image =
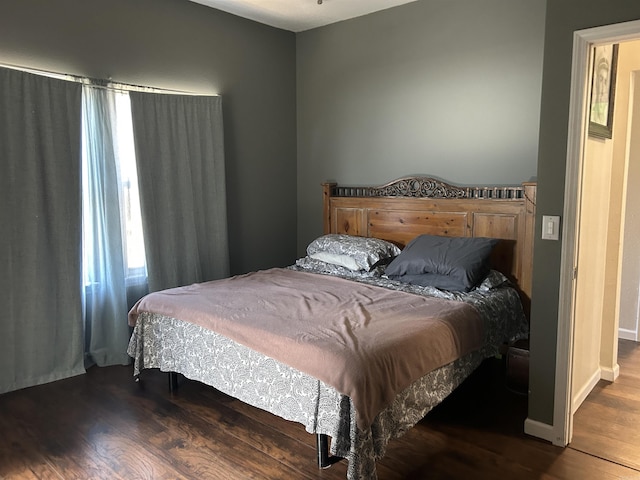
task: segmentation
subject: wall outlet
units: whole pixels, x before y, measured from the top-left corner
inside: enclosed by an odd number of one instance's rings
[[[560,216],[550,216],[544,215],[542,222],[542,239],[553,240],[559,240]]]

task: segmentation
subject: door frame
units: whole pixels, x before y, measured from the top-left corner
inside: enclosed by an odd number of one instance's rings
[[[578,246],[577,242],[580,225],[579,201],[582,187],[582,168],[587,122],[590,54],[592,46],[640,39],[640,20],[582,30],[574,32],[568,129],[563,221],[563,233],[562,238],[557,343],[552,444],[566,446],[571,440],[573,427],[572,394],[573,354],[575,321],[574,317],[575,305],[575,271]]]

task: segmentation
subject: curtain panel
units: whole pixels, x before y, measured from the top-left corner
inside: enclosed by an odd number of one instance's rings
[[[8,69],[0,68],[0,359],[0,393],[43,383],[83,373],[83,331],[81,305],[81,217],[80,138],[81,86],[75,83]]]
[[[225,167],[221,98],[216,96],[192,96],[135,92],[130,92],[144,234],[149,286],[151,291],[226,277],[229,273]]]

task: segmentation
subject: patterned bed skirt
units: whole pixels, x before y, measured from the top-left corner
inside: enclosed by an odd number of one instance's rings
[[[312,377],[211,331],[190,323],[172,318],[144,312],[140,315],[130,340],[128,354],[134,358],[134,375],[138,376],[142,370],[150,368],[179,373],[190,379],[199,381],[255,407],[265,410],[282,418],[301,423],[310,434],[325,434],[331,437],[331,453],[348,460],[347,476],[349,480],[377,479],[375,462],[384,456],[389,441],[400,436],[422,419],[429,411],[440,403],[478,367],[483,359],[498,353],[490,347],[475,352],[431,372],[397,395],[393,403],[377,415],[371,427],[363,430],[357,427],[354,408],[350,398]]]

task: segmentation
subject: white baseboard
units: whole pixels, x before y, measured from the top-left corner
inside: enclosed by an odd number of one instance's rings
[[[636,343],[639,339],[637,331],[620,328],[619,327],[618,334],[619,338],[622,339],[636,341]]]
[[[611,369],[612,368],[607,368],[601,367],[601,377],[602,379],[610,382],[614,382],[618,377],[620,373],[620,369],[619,364],[616,363],[614,367]]]
[[[524,432],[527,434],[553,443],[554,435],[553,427],[554,426],[526,418],[524,425]]]
[[[598,368],[587,381],[578,391],[579,392],[574,392],[574,398],[572,402],[572,409],[571,411],[573,415],[584,401],[602,377],[602,372],[600,368]]]

